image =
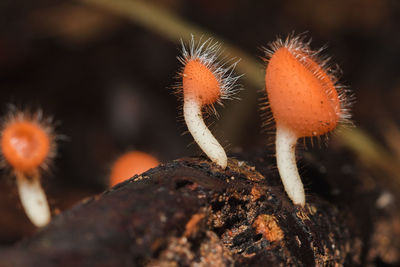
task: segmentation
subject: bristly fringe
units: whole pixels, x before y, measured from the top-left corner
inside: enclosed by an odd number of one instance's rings
[[[178,74],[178,84],[174,87],[182,97],[182,82],[181,82],[183,70],[187,63],[191,60],[197,60],[209,69],[215,75],[220,87],[220,97],[217,101],[218,104],[223,105],[221,100],[230,99],[240,99],[235,95],[242,90],[241,85],[237,83],[238,79],[244,75],[236,75],[234,72],[235,67],[240,60],[235,60],[235,58],[225,61],[225,63],[221,63],[218,59],[221,55],[221,45],[217,42],[213,42],[213,38],[209,38],[202,43],[202,36],[197,42],[192,34],[191,35],[191,39],[188,45],[186,46],[181,38],[182,55],[177,57],[183,66]],[[209,109],[216,114],[215,109],[213,105],[209,105]]]
[[[56,141],[61,139],[65,139],[65,137],[60,135],[56,135],[53,126],[54,124],[52,116],[45,117],[42,110],[38,109],[36,112],[32,112],[28,109],[24,110],[19,110],[15,105],[9,105],[9,110],[6,116],[1,120],[0,125],[0,138],[4,130],[7,126],[13,123],[17,122],[28,121],[33,123],[37,125],[46,133],[49,138],[49,144],[50,148],[49,153],[44,162],[40,165],[40,169],[45,171],[49,171],[50,165],[52,160],[56,155],[57,150]],[[0,153],[0,168],[5,168],[13,171],[12,169],[6,161],[1,150]]]
[[[340,110],[336,111],[339,118],[339,123],[346,126],[352,126],[350,108],[356,99],[347,86],[343,86],[338,82],[341,71],[337,64],[331,64],[331,58],[320,54],[326,49],[326,45],[317,50],[313,50],[310,48],[311,38],[307,40],[304,34],[297,35],[291,33],[284,39],[278,37],[276,41],[269,43],[269,48],[263,48],[266,58],[264,59],[267,63],[277,50],[283,47],[288,49],[296,59],[308,69],[313,69],[313,75],[322,82],[328,96],[332,96],[333,92],[330,86],[324,84],[325,73],[333,84],[338,96],[340,104]],[[318,64],[319,68],[312,68],[309,59]]]

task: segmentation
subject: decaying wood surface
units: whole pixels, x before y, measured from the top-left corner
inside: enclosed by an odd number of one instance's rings
[[[0,253],[0,266],[241,266],[245,265],[258,266],[328,266],[356,264],[360,254],[360,250],[336,208],[319,199],[309,197],[308,203],[304,209],[293,206],[279,186],[271,185],[266,177],[244,162],[230,159],[228,168],[224,171],[204,160],[194,159],[181,159],[156,168],[119,185],[94,198],[85,201],[74,208],[55,217],[51,223],[32,237]]]

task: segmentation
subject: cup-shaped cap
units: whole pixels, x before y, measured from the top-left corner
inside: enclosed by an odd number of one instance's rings
[[[159,161],[152,156],[146,153],[138,151],[131,151],[126,153],[119,157],[113,165],[110,176],[110,185],[113,186],[130,178],[137,174],[140,174],[150,169],[159,165]]]
[[[310,56],[303,52],[293,53],[288,47],[280,47],[271,56],[266,70],[265,81],[269,101],[274,118],[277,124],[283,125],[295,132],[298,137],[315,136],[324,134],[334,129],[339,121],[341,111],[339,98],[333,80],[320,65]]]
[[[4,159],[16,170],[22,172],[32,172],[44,163],[49,155],[51,145],[48,133],[37,124],[29,121],[16,121],[11,123],[10,123],[4,128],[1,139],[1,148]]]
[[[183,78],[182,85],[185,97],[193,98],[203,105],[210,105],[216,102],[219,98],[221,94],[220,90],[220,86],[218,80],[215,76],[213,72],[205,65],[198,60],[189,60],[186,64],[183,71]]]

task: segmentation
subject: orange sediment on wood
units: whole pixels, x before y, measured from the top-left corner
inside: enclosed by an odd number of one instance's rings
[[[199,223],[202,221],[205,216],[205,214],[203,213],[197,213],[199,214],[194,214],[191,218],[187,223],[185,227],[185,229],[184,236],[188,237],[192,235],[197,232],[199,227]]]
[[[252,226],[253,226],[258,234],[262,234],[266,240],[267,239],[270,242],[277,242],[281,241],[284,237],[284,235],[283,231],[279,226],[276,221],[275,216],[267,214],[260,214],[255,220]]]

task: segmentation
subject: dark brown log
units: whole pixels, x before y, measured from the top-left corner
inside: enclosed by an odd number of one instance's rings
[[[0,252],[0,266],[189,266],[320,266],[353,265],[358,263],[361,250],[354,238],[350,235],[348,227],[336,208],[321,199],[309,197],[305,208],[294,207],[279,186],[274,185],[277,179],[269,179],[244,162],[230,159],[228,168],[224,171],[205,160],[193,159],[182,159],[158,167],[118,185],[99,196],[89,199],[54,218],[50,224],[30,238],[13,247]]]

